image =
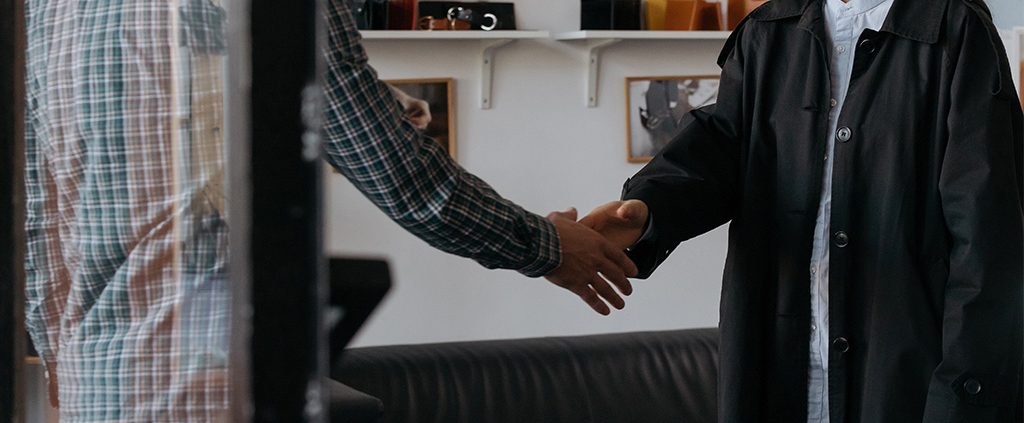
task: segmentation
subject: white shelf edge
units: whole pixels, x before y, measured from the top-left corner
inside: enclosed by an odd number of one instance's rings
[[[587,40],[613,39],[624,40],[725,40],[731,35],[731,31],[654,31],[638,30],[630,31],[585,30],[579,31],[556,33],[552,35],[552,39],[562,41]]]
[[[691,41],[723,41],[729,38],[731,31],[649,31],[639,30],[627,31],[583,30],[579,31],[557,33],[553,34],[552,39],[565,42],[580,41],[584,42],[587,55],[587,72],[585,76],[587,83],[587,90],[585,94],[585,102],[591,109],[599,106],[599,90],[602,52],[607,48],[625,41],[643,40],[654,41],[664,40]]]
[[[550,33],[546,31],[419,31],[411,30],[391,31],[369,30],[360,32],[364,40],[407,41],[429,41],[433,40],[470,41],[479,43],[480,65],[480,109],[492,109],[493,99],[493,80],[496,54],[498,50],[518,40],[550,39]]]
[[[551,38],[549,31],[430,31],[408,30],[365,30],[360,32],[364,40],[401,40],[405,41],[426,40],[468,40],[472,41],[489,40],[504,40],[543,39]]]

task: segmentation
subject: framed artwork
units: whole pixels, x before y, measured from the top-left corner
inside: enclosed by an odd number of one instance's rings
[[[626,79],[627,117],[627,147],[628,161],[634,163],[646,163],[672,140],[679,133],[681,121],[691,110],[715,103],[717,99],[720,81],[718,75],[696,76],[640,77],[631,77]]]
[[[455,80],[450,78],[436,78],[434,79],[414,79],[390,80],[384,81],[391,86],[397,99],[405,110],[406,118],[419,129],[442,145],[452,158],[457,158],[456,145]]]

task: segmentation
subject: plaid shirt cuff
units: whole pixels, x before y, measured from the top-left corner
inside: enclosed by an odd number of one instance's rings
[[[545,276],[559,267],[561,263],[561,251],[560,242],[557,230],[553,223],[535,214],[526,213],[526,225],[532,236],[531,251],[537,252],[530,256],[518,270],[522,274],[530,278]]]

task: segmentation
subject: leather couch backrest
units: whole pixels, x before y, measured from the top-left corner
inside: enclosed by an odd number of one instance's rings
[[[386,422],[493,423],[511,422],[526,423],[554,422],[561,423],[665,422],[712,423],[716,421],[717,352],[718,336],[716,329],[687,330],[569,337],[362,348],[348,350],[332,370],[332,378],[383,400]]]

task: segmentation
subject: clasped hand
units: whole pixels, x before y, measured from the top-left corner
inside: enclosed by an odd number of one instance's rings
[[[611,311],[609,304],[617,309],[625,308],[625,302],[619,294],[627,296],[632,293],[632,287],[628,279],[637,275],[638,269],[625,253],[625,249],[635,244],[642,234],[649,215],[647,207],[643,202],[632,200],[611,202],[599,207],[578,222],[576,209],[551,213],[547,217],[555,226],[558,232],[562,251],[562,261],[559,267],[546,276],[549,281],[576,294],[595,311],[603,315],[609,315]]]

